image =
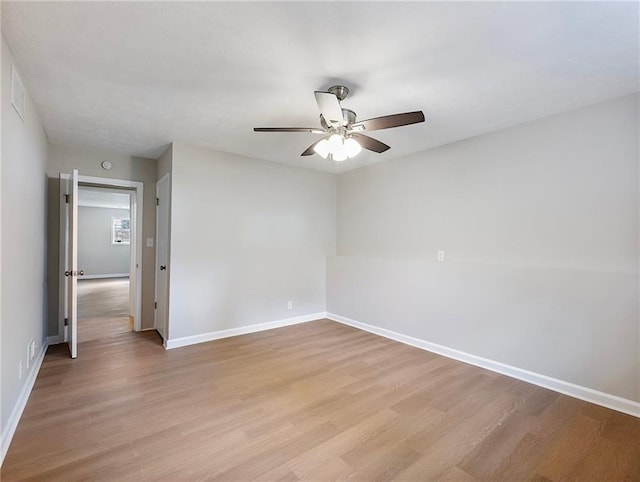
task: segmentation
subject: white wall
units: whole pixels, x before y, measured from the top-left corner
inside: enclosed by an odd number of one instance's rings
[[[329,312],[559,379],[634,400],[640,400],[638,289],[638,95],[634,95],[587,107],[403,158],[341,174],[338,183],[337,256],[328,260],[327,308]],[[436,250],[445,250],[446,262],[436,262]]]
[[[174,143],[172,157],[171,246],[169,340],[325,311],[326,256],[335,254],[336,180],[332,175]],[[294,302],[293,310],[286,309],[288,299]]]
[[[161,179],[165,174],[171,173],[172,167],[173,146],[171,143],[165,151],[157,160],[157,169],[156,174],[157,180]]]
[[[113,209],[97,207],[89,207],[79,206],[78,211],[78,267],[88,276],[123,274],[128,274],[130,269],[130,244],[112,244],[111,237],[112,218],[130,219],[130,211],[125,209]]]
[[[143,182],[144,190],[142,232],[144,241],[142,256],[142,329],[153,328],[154,316],[155,248],[146,246],[146,238],[155,238],[155,202],[156,160],[142,158],[75,146],[68,146],[49,144],[49,154],[47,164],[47,172],[49,188],[48,208],[48,249],[49,257],[48,268],[49,290],[49,335],[56,335],[58,330],[58,274],[59,212],[58,203],[59,189],[58,176],[60,172],[70,173],[74,169],[78,169],[81,175]],[[100,165],[103,160],[110,160],[113,165],[111,170],[103,170]]]
[[[33,363],[28,371],[26,363],[28,342],[34,338],[37,345],[36,355],[42,350],[46,335],[45,302],[45,284],[46,220],[45,215],[47,138],[31,100],[27,95],[24,124],[20,119],[10,103],[10,80],[13,57],[2,38],[1,101],[2,128],[0,210],[2,241],[0,256],[1,262],[1,301],[0,305],[1,347],[1,403],[0,426],[2,430],[2,449],[6,449],[12,421],[16,422],[16,409],[21,403],[21,394],[27,387],[27,383],[35,368]],[[20,381],[18,375],[18,365],[21,360],[24,364],[24,373]]]

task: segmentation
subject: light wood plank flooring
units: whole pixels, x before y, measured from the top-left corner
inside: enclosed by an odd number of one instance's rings
[[[129,310],[129,278],[106,278],[104,279],[78,279],[78,340],[82,342],[110,336],[115,334],[133,331],[133,319],[128,316]]]
[[[582,480],[605,481],[640,480],[640,419],[628,416],[326,320],[319,321],[167,351],[163,349],[156,333],[127,333],[84,343],[83,355],[78,360],[69,360],[66,347],[50,347],[2,469],[2,480],[111,480],[190,480],[352,480],[539,481]]]

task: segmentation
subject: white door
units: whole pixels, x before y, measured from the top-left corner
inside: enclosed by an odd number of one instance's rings
[[[157,208],[156,209],[156,273],[155,280],[156,306],[154,318],[155,328],[166,342],[167,337],[168,295],[169,271],[168,267],[169,255],[169,225],[170,203],[170,181],[168,173],[157,182],[156,187]]]
[[[83,273],[78,271],[77,260],[77,236],[78,214],[78,171],[74,169],[71,175],[60,174],[60,184],[61,194],[65,197],[61,214],[61,248],[60,252],[64,262],[64,279],[61,291],[62,297],[61,301],[65,306],[65,319],[66,323],[64,336],[69,346],[69,350],[72,358],[77,358],[77,277]]]

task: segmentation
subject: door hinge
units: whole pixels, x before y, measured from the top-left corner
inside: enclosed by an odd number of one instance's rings
[[[68,194],[64,194],[65,199],[65,203],[69,203],[70,201],[70,195]]]
[[[156,205],[159,206],[159,198],[156,198]]]
[[[154,302],[154,309],[157,309],[157,302],[158,301]]]
[[[64,326],[68,326],[68,318],[65,318],[64,321]]]

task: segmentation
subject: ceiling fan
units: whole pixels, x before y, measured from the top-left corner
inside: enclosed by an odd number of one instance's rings
[[[340,102],[346,98],[349,92],[348,88],[340,85],[331,87],[325,91],[316,91],[315,96],[320,112],[320,120],[321,128],[301,127],[262,127],[254,128],[254,132],[308,132],[325,136],[311,145],[300,156],[306,156],[316,153],[324,158],[328,158],[338,162],[356,156],[363,148],[378,153],[384,152],[391,147],[362,133],[424,122],[425,118],[422,111],[417,111],[384,116],[356,122],[356,113],[351,110],[342,108]]]

